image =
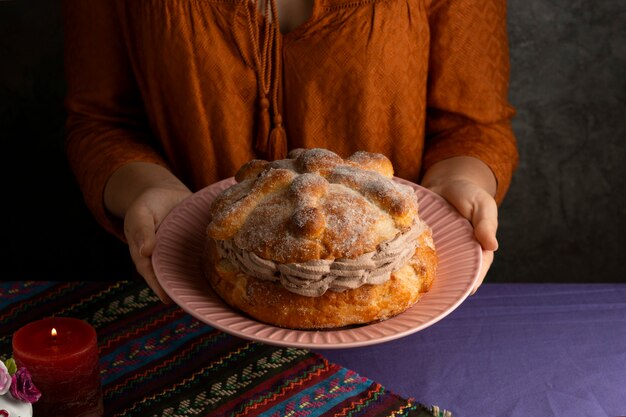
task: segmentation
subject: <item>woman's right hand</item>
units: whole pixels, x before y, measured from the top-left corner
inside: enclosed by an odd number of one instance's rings
[[[165,304],[172,301],[158,282],[152,266],[151,257],[156,244],[156,230],[170,211],[183,200],[192,194],[190,190],[168,170],[158,165],[145,163],[131,163],[120,168],[110,178],[105,189],[105,205],[112,214],[124,220],[124,231],[132,260],[138,272],[150,287]]]

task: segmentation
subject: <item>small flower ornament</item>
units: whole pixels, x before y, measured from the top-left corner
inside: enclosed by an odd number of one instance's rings
[[[12,376],[8,368],[4,362],[0,360],[0,395],[5,395],[9,390],[12,383]]]
[[[32,417],[32,403],[38,401],[41,396],[41,392],[37,388],[32,381],[31,375],[27,369],[23,367],[18,369],[13,359],[9,359],[5,361],[0,360],[0,417]]]

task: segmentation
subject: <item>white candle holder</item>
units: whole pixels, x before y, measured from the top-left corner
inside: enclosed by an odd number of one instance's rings
[[[0,417],[32,417],[33,413],[33,409],[31,403],[15,399],[9,391],[5,394],[0,396]]]

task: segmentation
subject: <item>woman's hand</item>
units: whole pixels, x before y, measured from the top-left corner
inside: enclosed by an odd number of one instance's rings
[[[458,210],[460,214],[469,220],[473,226],[476,238],[482,247],[483,260],[479,279],[472,293],[476,291],[483,281],[489,268],[493,262],[494,254],[498,247],[496,236],[498,224],[498,209],[494,197],[497,185],[495,178],[488,166],[478,159],[471,157],[454,157],[439,162],[431,167],[424,175],[422,185],[440,195]]]
[[[120,168],[111,177],[107,184],[105,191],[105,204],[108,210],[114,215],[124,219],[124,231],[132,259],[138,272],[164,303],[168,303],[172,301],[158,282],[151,263],[151,258],[156,242],[156,230],[168,213],[183,200],[191,195],[191,191],[168,170],[158,165],[143,163],[131,163]]]

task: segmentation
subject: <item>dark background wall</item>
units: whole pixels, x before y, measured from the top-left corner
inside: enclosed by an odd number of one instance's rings
[[[622,0],[515,0],[508,3],[512,71],[510,99],[517,110],[514,127],[519,143],[521,161],[509,193],[500,210],[499,250],[487,282],[626,282],[626,3]],[[101,230],[91,218],[66,164],[62,146],[64,113],[63,98],[64,92],[60,3],[56,1],[0,0],[0,149],[2,172],[2,215],[0,225],[4,250],[0,248],[0,280],[25,279],[127,279],[132,271],[125,246]]]

